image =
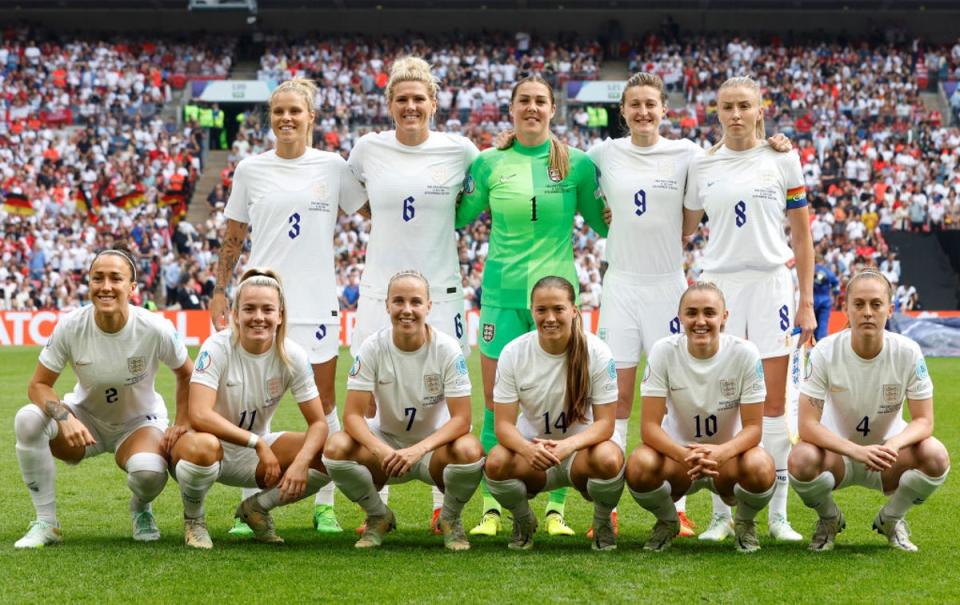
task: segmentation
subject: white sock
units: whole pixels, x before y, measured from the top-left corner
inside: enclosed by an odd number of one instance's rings
[[[720,495],[711,492],[713,513],[716,516],[724,517],[728,519],[732,517],[732,510],[730,506],[725,503]]]
[[[389,494],[390,492],[389,485],[385,484],[378,492],[381,499],[386,505],[389,501]]]
[[[513,514],[515,521],[527,519],[532,513],[527,496],[527,489],[525,484],[518,479],[494,480],[485,477],[487,486],[492,496],[505,508],[509,510]]]
[[[318,470],[310,468],[308,472],[307,485],[303,496],[297,500],[289,501],[283,501],[281,492],[278,486],[260,492],[257,497],[257,501],[265,511],[269,511],[279,506],[291,504],[302,499],[306,498],[315,493],[324,486],[331,483],[330,477]]]
[[[181,494],[184,507],[184,517],[192,519],[204,518],[204,500],[208,491],[216,481],[220,472],[220,461],[208,466],[201,466],[181,459],[176,466],[175,471]]]
[[[674,504],[675,508],[678,513],[685,513],[686,507],[685,508],[686,500],[686,496],[684,495],[678,500]]]
[[[671,496],[671,484],[665,480],[659,488],[646,492],[638,492],[628,487],[630,493],[634,499],[640,506],[654,514],[658,520],[667,521],[678,521],[678,515]]]
[[[885,517],[898,519],[903,518],[908,511],[916,504],[921,504],[934,493],[944,482],[949,472],[949,468],[940,477],[931,477],[916,469],[909,469],[902,474],[897,488],[880,511]]]
[[[606,522],[617,505],[623,492],[624,484],[624,470],[622,467],[617,476],[610,479],[602,479],[589,478],[587,481],[587,492],[594,501],[594,518],[595,522]]]
[[[432,510],[442,509],[445,500],[444,493],[439,490],[436,486],[431,486],[432,500]],[[481,476],[482,474],[482,468],[481,470]]]
[[[253,496],[262,491],[258,486],[253,488],[241,488],[241,501],[249,498]]]
[[[150,510],[150,504],[162,491],[168,479],[167,466],[166,460],[158,454],[145,452],[138,452],[129,457],[126,464],[127,475],[127,484],[133,495],[130,501],[130,513],[138,513]]]
[[[334,506],[335,484],[331,481],[319,490],[316,494],[314,503],[316,507],[318,505]],[[335,409],[325,416],[326,422],[328,426],[328,439],[337,432],[342,430],[339,418]]]
[[[776,472],[775,493],[770,503],[769,518],[780,516],[787,520],[787,499],[789,490],[788,479],[788,460],[791,447],[786,416],[779,416],[775,417],[763,416],[763,427],[762,446],[774,461]]]
[[[15,417],[16,453],[22,476],[32,500],[38,519],[56,526],[59,525],[56,514],[55,489],[55,481],[56,473],[54,459],[49,447],[49,441],[58,435],[58,427],[56,422],[50,418],[34,404],[28,404],[19,410]]]
[[[810,481],[801,481],[790,475],[790,484],[806,506],[816,511],[820,518],[827,519],[837,517],[839,510],[834,500],[832,492],[835,485],[835,478],[831,472],[825,471]]]
[[[382,516],[386,514],[386,505],[381,499],[377,491],[370,471],[364,466],[354,461],[348,460],[331,460],[324,456],[323,462],[330,476],[342,493],[365,510],[368,516]]]
[[[464,507],[476,490],[482,477],[483,459],[469,464],[449,464],[443,470],[443,480],[445,488],[445,493],[441,493],[442,497],[441,505],[443,518],[450,520],[459,518]],[[439,490],[434,486],[435,495]],[[434,509],[438,508],[434,500]]]
[[[738,502],[736,512],[736,519],[739,521],[753,521],[757,515],[771,500],[777,487],[776,483],[764,492],[760,493],[751,492],[743,488],[737,482],[733,490]]]

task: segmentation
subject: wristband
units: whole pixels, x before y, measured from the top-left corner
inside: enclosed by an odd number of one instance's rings
[[[251,432],[246,445],[248,448],[255,449],[259,441],[259,437],[255,434]]]

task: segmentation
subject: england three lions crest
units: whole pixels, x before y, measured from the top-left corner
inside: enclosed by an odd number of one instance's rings
[[[720,379],[720,388],[722,397],[729,399],[737,396],[738,392],[738,386],[736,380],[732,380]]]
[[[438,185],[443,185],[447,180],[448,176],[448,172],[446,166],[437,166],[431,169],[431,177],[434,183]]]
[[[145,370],[146,366],[145,357],[143,356],[136,356],[127,358],[127,363],[128,371],[132,374],[137,375],[142,374]]]
[[[442,394],[442,383],[440,374],[424,374],[424,387],[428,395],[433,397]]]

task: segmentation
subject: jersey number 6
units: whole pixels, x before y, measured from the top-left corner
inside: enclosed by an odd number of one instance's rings
[[[415,209],[413,205],[416,199],[412,196],[406,197],[403,202],[403,206],[402,217],[405,222],[408,222],[414,218],[415,214]]]

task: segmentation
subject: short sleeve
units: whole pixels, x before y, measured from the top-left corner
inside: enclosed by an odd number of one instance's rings
[[[933,394],[933,386],[924,357],[918,345],[911,343],[912,359],[913,359],[911,371],[906,386],[906,396],[908,400],[920,400],[932,398]]]
[[[48,369],[59,374],[63,371],[67,363],[71,359],[67,334],[68,328],[68,320],[61,319],[55,326],[53,331],[46,344],[42,350],[39,357],[39,362]]]
[[[807,205],[807,200],[806,191],[799,156],[795,150],[783,154],[779,154],[777,158],[786,191],[786,210],[801,208]]]
[[[291,394],[297,403],[305,403],[320,396],[315,381],[312,368],[304,350],[287,338],[286,345],[290,357],[291,367],[291,374],[290,388]]]
[[[237,166],[234,172],[230,194],[223,214],[228,218],[246,224],[250,223],[249,213],[248,186],[246,182],[248,178],[247,169],[249,160],[243,160]]]
[[[669,363],[667,351],[670,345],[668,340],[662,340],[655,344],[647,358],[647,363],[641,383],[641,396],[666,397],[668,393],[669,383],[668,367]]]
[[[763,403],[766,398],[766,392],[763,365],[757,348],[748,342],[742,355],[743,359],[741,373],[740,404],[748,404]]]
[[[599,171],[603,171],[604,159],[605,158],[607,145],[611,142],[609,138],[592,145],[586,153],[588,157],[595,165]]]
[[[176,369],[181,367],[186,361],[188,357],[188,352],[181,336],[172,323],[168,320],[164,318],[158,318],[160,321],[161,340],[158,355],[159,360],[171,369]]]
[[[471,385],[467,365],[464,357],[461,352],[458,350],[448,355],[447,362],[444,369],[444,393],[445,397],[462,397],[471,395]]]
[[[347,166],[354,176],[361,184],[365,184],[365,180],[363,169],[363,157],[366,143],[363,136],[354,146],[350,152],[347,162]]]
[[[826,400],[829,386],[829,381],[827,373],[827,360],[823,352],[823,346],[818,343],[814,348],[806,364],[804,380],[801,382],[800,389],[801,393],[811,398],[822,400]]]
[[[464,150],[464,165],[468,167],[472,165],[472,164],[480,154],[479,150],[473,142],[468,137],[460,137]]]
[[[368,199],[367,193],[363,185],[349,167],[347,162],[338,157],[337,164],[340,174],[339,207],[347,214],[352,214],[358,211]]]
[[[570,154],[575,157],[577,174],[575,175],[577,180],[577,206],[578,210],[590,227],[602,237],[606,237],[609,229],[604,220],[603,213],[605,202],[599,183],[600,172],[591,159],[581,152],[574,153]]]
[[[493,395],[494,403],[509,404],[515,403],[519,401],[519,393],[517,388],[515,361],[513,353],[514,347],[508,347],[503,350],[498,361]]]
[[[204,343],[195,362],[191,382],[203,385],[215,390],[219,388],[221,378],[229,367],[229,351],[223,344],[224,338],[209,338]]]
[[[353,364],[348,374],[347,389],[352,390],[374,392],[376,384],[378,355],[377,350],[378,335],[374,334],[365,341],[361,346],[359,353],[355,356]]]
[[[700,163],[700,158],[696,157],[689,163],[686,180],[686,185],[683,205],[685,209],[697,211],[703,210],[703,203],[699,196],[699,187],[698,174]]]
[[[590,401],[592,405],[603,405],[617,402],[618,396],[618,389],[616,364],[608,347],[604,345],[595,347],[592,355],[591,366],[591,374]]]

